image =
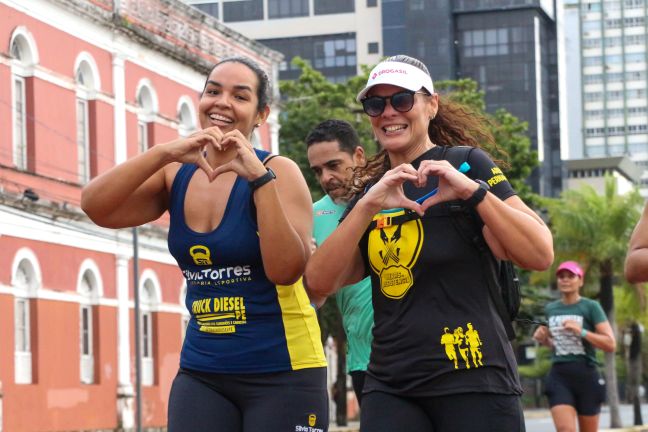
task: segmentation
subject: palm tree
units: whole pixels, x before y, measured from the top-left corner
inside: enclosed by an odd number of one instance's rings
[[[643,201],[636,190],[623,196],[618,195],[615,180],[608,176],[605,181],[605,189],[603,195],[599,195],[591,186],[585,185],[579,190],[569,190],[564,192],[559,200],[547,201],[557,258],[574,259],[584,264],[591,274],[598,276],[599,286],[597,295],[618,340],[615,316],[613,283],[615,275],[621,274],[630,234],[639,217],[639,207]],[[619,400],[615,363],[615,353],[605,353],[605,375],[607,386],[607,400],[610,408],[611,428],[620,427]]]

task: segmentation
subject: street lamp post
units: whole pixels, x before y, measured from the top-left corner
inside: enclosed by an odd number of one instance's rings
[[[142,428],[142,419],[141,410],[142,406],[141,387],[141,346],[140,323],[140,303],[139,280],[138,243],[138,227],[132,227],[133,243],[133,271],[134,293],[134,320],[135,360],[135,381],[136,413],[135,424],[137,432],[141,432]]]

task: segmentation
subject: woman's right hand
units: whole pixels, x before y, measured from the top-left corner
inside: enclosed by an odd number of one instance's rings
[[[402,185],[406,181],[410,181],[418,185],[418,174],[411,164],[402,164],[386,172],[378,182],[370,188],[361,200],[373,208],[377,214],[381,210],[397,208],[403,208],[410,209],[422,215],[424,212],[420,204],[415,201],[409,199],[405,196]]]
[[[533,335],[533,339],[537,341],[539,343],[545,345],[547,345],[549,340],[549,331],[547,326],[541,325],[536,329],[536,330]]]
[[[213,169],[206,160],[204,150],[207,145],[211,145],[217,150],[222,150],[221,142],[224,134],[217,126],[207,128],[197,131],[187,137],[182,137],[164,144],[166,152],[168,156],[169,162],[177,162],[185,164],[195,164],[206,173],[209,180],[212,181],[216,176]]]

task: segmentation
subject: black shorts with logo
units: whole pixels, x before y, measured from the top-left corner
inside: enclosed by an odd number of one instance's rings
[[[596,367],[584,361],[554,363],[545,381],[545,394],[547,395],[550,407],[558,405],[569,405],[574,407],[579,415],[590,416],[600,414],[601,406],[605,399],[605,384]]]
[[[254,374],[217,374],[192,371],[181,368],[173,382],[169,399],[168,424],[168,432],[226,431],[231,432],[271,432],[288,431],[327,432],[329,423],[328,414],[328,395],[326,387],[326,368],[310,368],[285,372]]]

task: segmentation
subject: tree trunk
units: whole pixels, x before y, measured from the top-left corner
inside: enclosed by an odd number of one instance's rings
[[[629,349],[628,364],[628,376],[629,398],[633,405],[634,417],[634,425],[643,425],[641,410],[639,387],[640,389],[642,371],[641,354],[641,330],[640,326],[637,322],[633,322],[630,328],[631,340]]]
[[[605,352],[605,375],[607,400],[610,411],[610,428],[618,428],[622,427],[620,415],[618,387],[616,371],[616,360],[614,352],[610,353]],[[617,329],[614,308],[614,296],[612,279],[613,275],[612,260],[605,260],[599,265],[600,273],[600,301],[609,321],[615,336],[617,335]]]

